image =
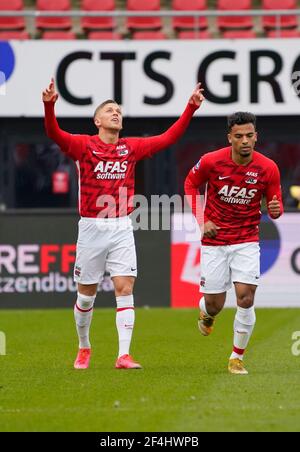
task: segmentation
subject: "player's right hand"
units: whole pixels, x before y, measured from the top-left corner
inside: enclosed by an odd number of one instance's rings
[[[203,94],[204,90],[201,86],[201,83],[198,83],[191,96],[189,100],[189,104],[199,107],[200,107],[203,102],[205,99],[205,98]]]
[[[211,238],[215,238],[217,236],[218,230],[222,229],[214,224],[216,223],[211,222],[213,221],[209,221],[204,224],[204,228],[203,235],[205,237]]]
[[[52,78],[48,88],[45,89],[42,94],[42,98],[43,102],[51,102],[55,103],[57,101],[58,97],[58,93],[56,92],[54,78]]]

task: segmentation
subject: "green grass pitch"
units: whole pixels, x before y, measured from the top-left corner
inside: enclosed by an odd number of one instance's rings
[[[228,309],[219,316],[213,336],[206,338],[201,336],[196,327],[197,310],[145,309],[136,309],[136,326],[133,339],[132,354],[144,366],[143,370],[124,371],[114,369],[117,347],[117,337],[115,327],[115,313],[113,309],[96,309],[94,315],[91,334],[93,346],[93,354],[90,369],[86,371],[75,371],[72,366],[77,350],[77,343],[71,310],[48,310],[0,311],[0,330],[6,334],[7,346],[7,356],[0,356],[0,431],[84,431],[113,432],[156,431],[160,432],[243,431],[300,431],[300,358],[292,355],[292,332],[300,330],[300,311],[296,309],[257,310],[257,325],[245,360],[250,376],[232,376],[227,373],[227,362],[232,346],[232,329],[234,310]]]

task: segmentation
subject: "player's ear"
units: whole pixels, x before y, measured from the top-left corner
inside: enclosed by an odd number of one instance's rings
[[[99,117],[95,117],[94,119],[94,123],[97,128],[99,129],[101,126],[101,119],[100,121]]]
[[[228,135],[227,135],[229,143],[232,144],[232,140],[231,135],[229,132]]]

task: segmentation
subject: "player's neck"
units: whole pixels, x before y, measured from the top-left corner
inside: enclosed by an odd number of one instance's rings
[[[231,157],[234,163],[238,164],[236,165],[241,165],[245,166],[249,164],[253,159],[253,153],[250,154],[252,155],[245,157],[243,157],[234,153],[234,152],[232,149],[231,156]]]
[[[119,138],[119,131],[115,131],[102,129],[99,131],[98,137],[99,135],[100,140],[106,144],[115,144],[118,142]]]

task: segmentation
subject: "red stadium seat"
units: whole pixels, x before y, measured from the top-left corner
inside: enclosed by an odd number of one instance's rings
[[[257,38],[257,36],[255,32],[251,30],[229,30],[231,31],[227,31],[223,32],[222,37],[225,39],[253,39]]]
[[[72,22],[70,17],[52,17],[38,17],[36,20],[36,27],[42,30],[49,29],[66,30],[70,30],[72,27]],[[37,0],[37,4],[36,6],[37,10],[42,11],[70,11],[71,7],[71,3],[70,0]]]
[[[228,17],[219,17],[217,21],[220,30],[233,29],[249,29],[253,28],[253,18],[249,16],[230,16]],[[235,0],[218,0],[218,4],[217,9],[220,11],[249,11],[252,7],[252,0],[239,0],[238,2]]]
[[[0,30],[24,30],[25,28],[25,21],[24,17],[0,17]],[[24,9],[23,0],[0,0],[0,10],[3,11],[21,11]]]
[[[292,10],[297,8],[297,0],[263,0],[262,5],[264,10],[279,10],[283,9],[287,10],[291,9]],[[292,16],[284,16],[280,17],[280,22],[279,20],[280,27],[285,28],[297,28],[298,24],[297,16],[290,15]],[[276,28],[277,24],[277,20],[275,16],[263,16],[263,26],[266,30],[270,30]]]
[[[115,20],[111,17],[83,17],[81,20],[81,26],[86,32],[94,30],[113,30],[115,27]],[[115,0],[82,0],[81,5],[81,10],[86,11],[100,11],[107,12],[115,10]]]
[[[267,37],[270,38],[299,38],[300,36],[300,31],[298,30],[285,30],[281,29],[280,28],[279,33],[275,30],[270,31],[267,33]]]
[[[122,37],[119,33],[106,31],[99,32],[95,31],[94,32],[90,32],[88,35],[88,39],[91,40],[118,40],[122,39]]]
[[[163,32],[159,31],[144,31],[140,32],[137,32],[133,33],[132,39],[137,40],[163,40],[167,39],[166,35]]]
[[[17,40],[25,40],[30,39],[30,34],[24,31],[0,31],[0,41]]]
[[[178,38],[181,39],[185,40],[206,39],[210,39],[212,38],[210,33],[206,30],[202,30],[198,32],[196,31],[182,31],[178,33]]]
[[[205,17],[196,18],[194,17],[173,17],[172,23],[173,29],[180,31],[181,30],[188,30],[197,28],[202,29],[207,29],[208,25],[207,18]],[[207,0],[173,0],[172,7],[174,11],[203,11],[207,10]]]
[[[162,21],[160,17],[129,17],[126,22],[128,30],[142,30],[146,29],[150,30],[160,30],[162,27]],[[130,11],[160,11],[160,0],[127,0],[127,10]]]
[[[49,32],[44,32],[42,36],[42,39],[49,40],[75,40],[76,38],[76,34],[70,31],[47,31]]]

